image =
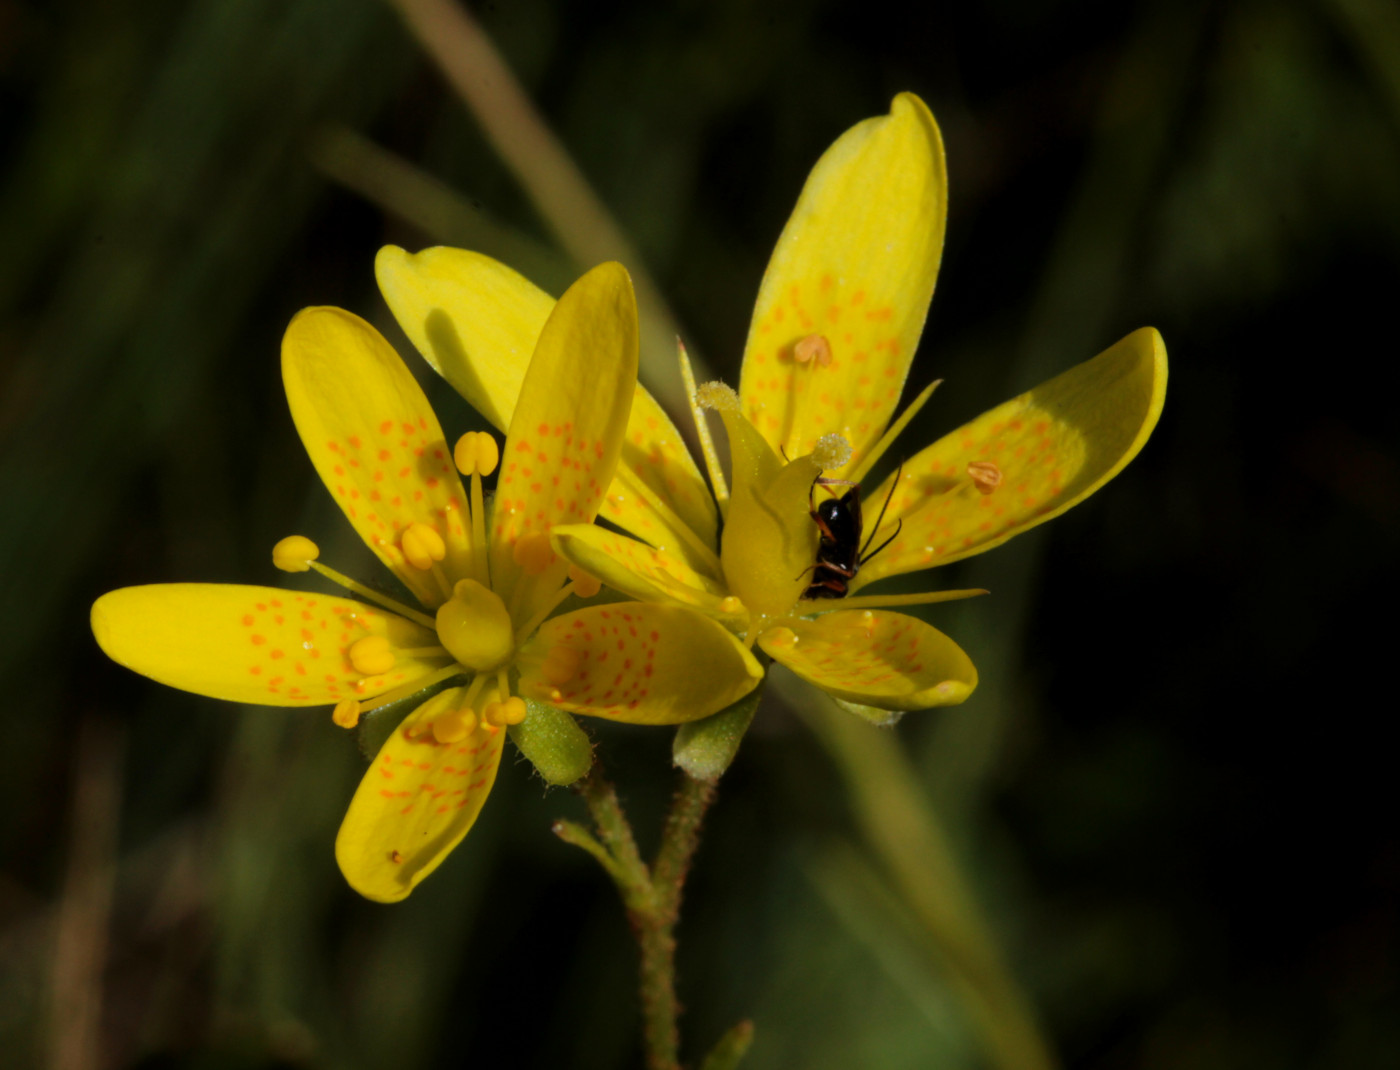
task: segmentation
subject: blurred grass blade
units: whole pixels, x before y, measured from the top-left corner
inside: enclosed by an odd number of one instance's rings
[[[486,135],[567,252],[585,269],[608,259],[622,262],[633,276],[641,323],[642,377],[659,401],[674,413],[686,412],[686,398],[672,355],[680,329],[639,255],[559,139],[549,128],[494,45],[467,9],[453,0],[392,0],[407,24],[478,121]]]

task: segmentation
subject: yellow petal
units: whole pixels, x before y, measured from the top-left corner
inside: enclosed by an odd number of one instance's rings
[[[1053,518],[1093,493],[1122,469],[1145,444],[1162,410],[1167,376],[1166,352],[1159,333],[1148,327],[1131,334],[1095,358],[990,411],[932,445],[907,462],[881,532],[893,533],[895,520],[904,520],[896,541],[861,570],[853,589],[882,577],[950,562],[990,549],[1026,529]],[[891,482],[888,478],[867,502],[867,516],[884,500]]]
[[[384,744],[363,777],[340,828],[336,843],[336,858],[349,884],[363,896],[383,903],[401,900],[443,861],[474,823],[496,778],[506,732],[482,725],[463,739],[448,743],[438,742],[428,722],[463,702],[467,689],[455,688],[442,692],[407,717]]]
[[[839,432],[853,447],[852,465],[877,441],[893,413],[924,324],[941,257],[946,209],[946,176],[941,135],[924,102],[907,92],[894,99],[889,116],[866,120],[849,130],[825,153],[811,173],[765,273],[746,345],[740,392],[746,414],[775,448],[782,444],[790,458],[809,453],[820,434]]]
[[[677,724],[699,719],[726,707],[756,687],[764,672],[758,662],[724,627],[706,617],[684,608],[631,602],[587,608],[548,620],[519,654],[521,692],[571,712],[638,724]]]
[[[476,410],[500,430],[508,428],[536,341],[554,305],[554,299],[507,266],[479,253],[438,246],[413,255],[393,245],[380,249],[374,266],[382,294],[406,335],[424,357]]]
[[[705,548],[715,550],[718,520],[714,500],[682,437],[660,405],[639,385],[636,391],[619,464],[618,474],[600,511],[605,518],[656,546],[674,547],[700,567],[706,566],[704,556],[687,552],[684,527],[697,535]],[[660,510],[636,489],[639,481],[662,506]]]
[[[638,355],[638,329],[635,298],[630,278],[620,264],[606,263],[588,272],[561,297],[540,335],[512,420],[502,458],[492,520],[491,561],[492,585],[505,600],[517,621],[533,615],[541,600],[557,590],[567,566],[558,558],[526,575],[516,560],[515,545],[526,536],[546,538],[552,525],[592,522],[614,473],[635,390]],[[515,587],[524,580],[524,594],[515,597]]]
[[[376,257],[376,274],[382,293],[403,330],[422,355],[476,409],[501,431],[509,427],[529,362],[542,329],[553,308],[554,299],[508,267],[478,253],[438,246],[413,255],[396,246],[385,246]],[[620,463],[712,547],[716,538],[715,508],[705,482],[668,415],[640,385],[633,405]],[[675,543],[674,526],[619,480],[601,510],[604,516],[652,543]]]
[[[207,696],[238,702],[286,706],[305,706],[368,698],[426,676],[447,662],[403,655],[402,650],[435,647],[435,633],[394,614],[349,599],[263,587],[214,584],[163,584],[118,589],[99,598],[91,610],[91,625],[99,645],[114,661],[165,684]],[[384,636],[395,656],[392,669],[368,678],[352,666],[347,652],[354,643],[371,636]]]
[[[417,522],[434,529],[444,541],[447,554],[441,565],[450,580],[470,575],[470,527],[464,507],[466,499],[447,442],[423,392],[388,342],[369,323],[337,307],[307,308],[294,317],[285,334],[282,349],[283,376],[293,419],[314,466],[352,524],[385,565],[393,570],[424,605],[437,606],[445,596],[431,574],[407,565],[398,545],[405,529]]]
[[[675,554],[658,550],[625,535],[594,525],[565,525],[553,529],[553,544],[558,554],[615,590],[644,602],[685,605],[718,617],[735,618],[735,614],[720,607],[728,593],[722,584],[690,568]]]
[[[761,634],[758,641],[766,653],[802,678],[844,701],[891,710],[912,710],[962,703],[977,685],[977,672],[968,656],[947,636],[916,618],[892,612],[868,611],[833,612],[810,621],[790,620]]]

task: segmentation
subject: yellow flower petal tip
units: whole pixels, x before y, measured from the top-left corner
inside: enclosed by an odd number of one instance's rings
[[[293,535],[280,540],[273,548],[272,556],[274,567],[286,572],[305,572],[310,570],[312,562],[318,560],[320,553],[318,546],[311,539],[298,535]]]
[[[499,447],[493,436],[486,432],[466,432],[458,441],[454,449],[454,461],[458,469],[465,475],[477,474],[483,476],[490,476],[499,465],[500,455]]]

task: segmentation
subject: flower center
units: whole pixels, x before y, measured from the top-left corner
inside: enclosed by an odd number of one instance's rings
[[[464,579],[455,584],[451,598],[436,611],[436,625],[439,641],[460,664],[478,672],[495,669],[507,663],[515,649],[513,628],[508,610],[500,597],[476,580]]]

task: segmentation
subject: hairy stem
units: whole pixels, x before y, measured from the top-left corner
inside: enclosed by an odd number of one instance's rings
[[[684,775],[665,822],[660,845],[650,867],[643,860],[613,785],[596,765],[578,787],[595,825],[596,839],[570,821],[555,824],[556,835],[590,852],[613,878],[622,898],[640,950],[639,985],[642,1009],[644,1045],[648,1070],[679,1070],[678,1004],[675,981],[675,930],[685,880],[698,843],[700,824],[715,795],[715,784]]]

